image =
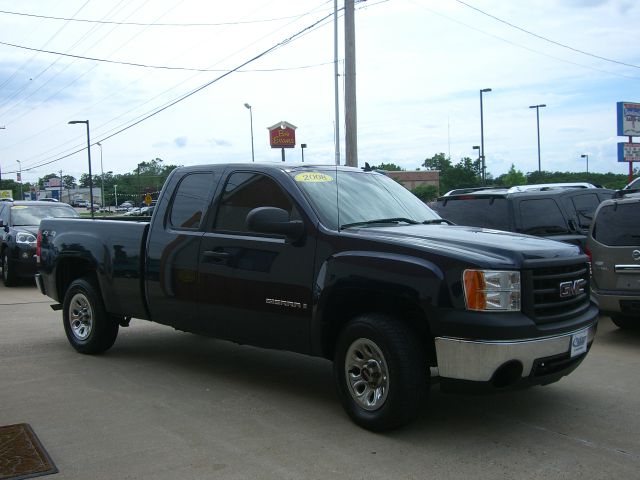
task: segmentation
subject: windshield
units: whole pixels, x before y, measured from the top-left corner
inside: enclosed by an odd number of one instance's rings
[[[297,184],[305,194],[324,224],[333,229],[367,222],[374,224],[422,223],[441,218],[414,195],[397,182],[379,173],[338,170],[326,168],[320,168],[312,171],[296,171],[290,172]],[[339,212],[335,206],[339,204]]]
[[[34,226],[39,225],[41,220],[45,218],[72,217],[77,217],[79,216],[73,208],[65,205],[15,205],[11,207],[12,224],[15,226]]]

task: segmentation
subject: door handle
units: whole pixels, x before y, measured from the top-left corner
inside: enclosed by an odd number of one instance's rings
[[[212,251],[214,250],[203,251],[203,256],[207,258],[209,258],[221,261],[222,260],[226,260],[230,258],[231,254],[227,252],[219,250]]]

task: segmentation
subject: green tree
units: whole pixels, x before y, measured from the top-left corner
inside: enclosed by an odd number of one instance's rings
[[[513,163],[507,174],[504,174],[496,178],[496,184],[506,186],[525,185],[527,183],[527,179],[523,172],[516,170],[515,166]]]
[[[460,188],[467,188],[480,186],[482,182],[479,172],[479,167],[478,160],[473,160],[468,157],[462,158],[457,164],[453,164],[450,159],[446,157],[444,153],[439,153],[425,160],[422,165],[430,170],[438,170],[440,173],[440,192],[446,192],[453,189]]]
[[[376,166],[372,166],[371,168],[376,170],[393,171],[401,171],[405,170],[403,169],[399,166],[393,163],[381,163],[380,165]]]
[[[419,185],[411,191],[411,192],[424,202],[427,202],[435,199],[438,195],[438,189],[435,185],[422,184],[424,185]]]

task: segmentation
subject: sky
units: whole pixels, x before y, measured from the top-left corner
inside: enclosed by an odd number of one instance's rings
[[[297,147],[286,151],[286,162],[300,162],[303,142],[305,163],[335,163],[334,25],[332,0],[247,0],[232,2],[193,0],[0,0],[0,128],[0,166],[3,178],[14,178],[21,165],[24,181],[32,181],[58,171],[77,178],[88,171],[86,126],[67,124],[74,120],[89,120],[93,172],[132,173],[140,162],[161,158],[166,164],[185,165],[251,161],[251,125],[256,162],[281,162],[281,150],[270,148],[267,128],[284,120],[296,126]],[[425,159],[441,152],[456,162],[463,157],[477,158],[480,135],[480,89],[493,89],[483,95],[484,142],[487,171],[494,176],[506,173],[512,164],[524,174],[538,169],[536,110],[528,106],[546,104],[539,112],[542,169],[552,171],[586,171],[585,155],[589,155],[589,171],[627,173],[628,165],[617,161],[616,143],[628,139],[616,136],[616,101],[640,102],[640,29],[640,2],[632,0],[531,0],[523,3],[494,0],[368,0],[355,3],[358,164],[394,163],[410,171],[419,168]],[[341,160],[344,164],[344,23],[340,11],[338,39]]]

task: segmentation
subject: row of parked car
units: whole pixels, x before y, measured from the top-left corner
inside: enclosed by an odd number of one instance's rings
[[[47,218],[75,218],[80,216],[75,208],[89,208],[89,202],[77,200],[71,205],[50,198],[37,201],[16,201],[8,197],[0,202],[0,275],[4,284],[9,287],[18,283],[20,279],[33,278],[37,268],[35,254],[38,228],[42,219]],[[154,205],[135,208],[130,202],[125,202],[115,210],[125,215],[149,216],[153,213]],[[98,205],[94,205],[94,209],[98,210]]]
[[[585,183],[516,186],[511,188],[489,187],[455,190],[448,192],[429,205],[444,219],[456,224],[508,231],[544,237],[576,245],[592,258],[592,292],[599,304],[601,311],[610,316],[616,325],[622,328],[640,327],[640,189],[633,183],[623,190],[616,191]],[[49,217],[77,217],[78,213],[66,203],[33,201],[0,201],[0,267],[5,285],[15,284],[19,277],[32,277],[36,269],[34,257],[37,231],[41,219]],[[115,210],[125,215],[151,215],[155,205],[135,207],[129,202],[124,202]]]
[[[507,188],[491,187],[453,190],[440,197],[430,205],[440,216],[456,224],[503,230],[544,237],[577,245],[591,258],[592,272],[591,288],[602,313],[609,316],[619,328],[640,328],[640,188],[629,188],[618,191],[602,188],[586,183],[562,184],[531,185]]]

